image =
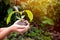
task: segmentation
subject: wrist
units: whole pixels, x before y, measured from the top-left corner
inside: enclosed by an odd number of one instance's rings
[[[13,26],[11,26],[7,28],[12,32],[14,32],[14,30]]]

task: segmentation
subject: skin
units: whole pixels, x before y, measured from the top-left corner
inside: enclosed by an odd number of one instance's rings
[[[21,34],[22,34],[27,31],[30,27],[29,26],[29,22],[25,20],[24,22],[28,24],[26,26],[22,25],[18,25],[17,23],[21,20],[17,20],[14,24],[9,27],[5,28],[0,28],[0,40],[2,40],[8,35],[12,32],[17,32]]]

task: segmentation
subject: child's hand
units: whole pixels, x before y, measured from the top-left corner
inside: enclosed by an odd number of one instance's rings
[[[30,28],[29,25],[30,25],[28,21],[26,20],[23,21],[28,25],[23,26],[25,25],[20,25],[16,24],[21,20],[17,20],[10,28],[12,31],[17,32],[21,34],[25,32]]]

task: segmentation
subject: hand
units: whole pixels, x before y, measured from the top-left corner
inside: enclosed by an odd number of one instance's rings
[[[21,20],[17,20],[10,28],[12,31],[17,32],[21,34],[25,32],[30,28],[29,25],[30,25],[28,21],[26,20],[23,21],[27,24],[26,26],[22,25],[18,25],[17,23]]]

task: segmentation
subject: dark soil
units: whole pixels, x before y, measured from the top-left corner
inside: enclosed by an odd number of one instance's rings
[[[21,25],[25,25],[26,27],[27,23],[21,20],[22,21],[20,21],[16,24]]]

